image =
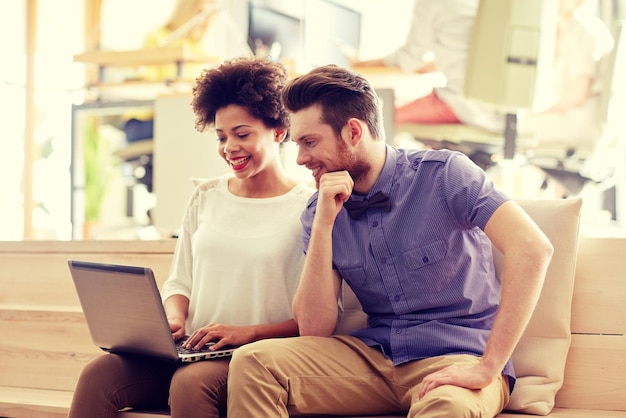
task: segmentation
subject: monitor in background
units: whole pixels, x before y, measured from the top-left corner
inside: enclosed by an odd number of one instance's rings
[[[248,44],[257,57],[263,57],[268,56],[275,61],[295,63],[301,61],[302,53],[302,20],[296,17],[288,15],[265,5],[260,2],[250,1],[249,6],[248,35]]]
[[[506,114],[504,134],[504,159],[512,159],[516,153],[517,116],[520,111],[539,108],[544,93],[550,90],[554,51],[557,27],[559,4],[558,0],[480,0],[469,47],[464,92],[467,98],[485,104]]]
[[[559,5],[557,0],[481,0],[477,12],[476,21],[470,41],[465,84],[465,96],[506,112],[515,112],[536,107],[545,92],[552,92],[551,81]]]
[[[306,64],[311,67],[329,64],[334,64],[342,66],[348,66],[350,57],[355,57],[360,46],[361,30],[361,13],[357,11],[329,0],[307,0],[304,24],[304,49]]]

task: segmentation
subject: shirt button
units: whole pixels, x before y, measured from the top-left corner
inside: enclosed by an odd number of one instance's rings
[[[394,295],[394,301],[397,302],[401,299],[400,295],[396,295],[395,297]]]
[[[372,225],[373,227],[377,227],[378,226],[378,222],[376,221],[374,221]]]
[[[386,264],[387,258],[383,257],[382,259],[381,257],[381,264]]]
[[[402,333],[402,329],[399,329],[399,328],[395,330],[395,333],[398,334]]]
[[[422,259],[422,260],[424,263],[428,263],[429,262],[429,258],[426,256],[425,255]]]

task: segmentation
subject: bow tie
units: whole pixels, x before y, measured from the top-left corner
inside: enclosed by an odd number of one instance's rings
[[[390,199],[386,194],[380,191],[373,195],[370,199],[365,199],[361,201],[348,201],[344,203],[344,207],[348,210],[349,215],[354,219],[359,219],[370,208],[378,208],[388,212],[391,208]]]

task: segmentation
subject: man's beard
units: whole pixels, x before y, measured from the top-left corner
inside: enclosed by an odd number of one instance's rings
[[[356,153],[351,153],[345,143],[341,141],[339,146],[338,159],[343,167],[335,171],[340,171],[344,170],[349,173],[355,183],[364,178],[369,173],[371,166],[369,162],[363,160]]]

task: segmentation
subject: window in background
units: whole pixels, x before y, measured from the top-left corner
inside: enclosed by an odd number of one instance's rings
[[[607,15],[613,20],[620,20],[626,19],[626,0],[598,0],[600,3],[600,8],[608,13]]]
[[[0,220],[0,240],[14,240],[22,238],[22,227],[23,211],[22,207],[23,197],[21,190],[21,174],[23,170],[23,140],[25,99],[24,86],[25,63],[24,56],[25,44],[24,40],[25,26],[25,2],[3,2],[0,6],[0,49],[4,57],[3,63],[0,67],[0,124],[2,128],[0,144],[0,196],[2,196],[2,204]]]
[[[334,64],[347,67],[350,59],[356,57],[360,48],[361,34],[361,12],[328,0],[307,0],[306,7],[306,16],[304,22],[304,47],[306,64],[311,67],[329,64]]]
[[[37,111],[35,142],[39,148],[40,157],[35,163],[33,177],[33,196],[37,204],[33,218],[33,224],[38,234],[37,238],[50,239],[71,239],[70,208],[70,186],[69,169],[71,157],[71,106],[74,92],[83,85],[84,71],[83,66],[73,62],[73,55],[83,50],[83,0],[62,0],[62,6],[57,2],[37,2],[38,28],[35,74],[35,99]],[[63,10],[63,15],[66,23],[59,25],[59,10]]]
[[[26,111],[25,71],[26,2],[3,2],[0,6],[0,40],[4,58],[0,71],[0,121],[2,128],[2,139],[0,143],[0,175],[3,180],[0,187],[0,194],[3,198],[2,213],[0,217],[0,240],[23,240],[23,222],[32,222],[36,239],[68,239],[70,235],[69,212],[70,103],[70,90],[81,84],[82,75],[79,67],[72,62],[72,55],[79,50],[82,37],[83,0],[61,0],[54,2],[37,2],[37,15],[35,65],[35,111],[34,142],[37,158],[33,165],[32,188],[35,208],[32,214],[24,214],[23,178]],[[59,26],[59,14],[62,9],[64,23]]]
[[[613,0],[613,2],[614,8],[613,6],[614,13],[613,15],[615,20],[619,19],[623,20],[626,19],[626,0]]]

